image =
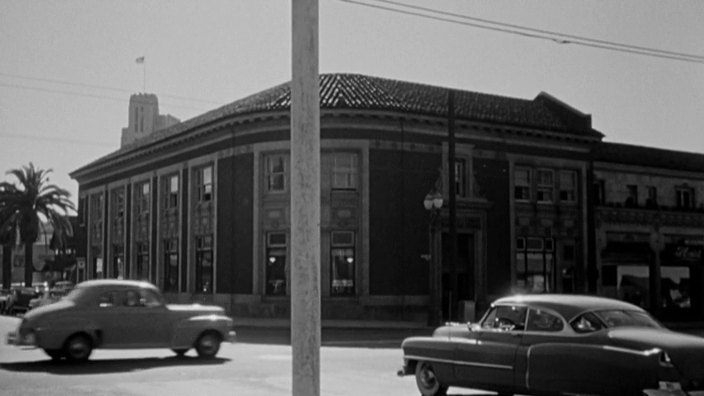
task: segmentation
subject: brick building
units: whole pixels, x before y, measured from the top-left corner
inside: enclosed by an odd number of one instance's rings
[[[623,149],[639,159],[638,147],[603,143],[603,135],[591,127],[591,117],[544,93],[526,100],[352,74],[323,74],[320,79],[321,121],[321,286],[323,318],[425,320],[433,309],[447,318],[470,318],[493,298],[511,292],[619,293],[600,275],[624,274],[610,257],[612,228],[609,205],[595,201],[600,184],[620,186],[621,169],[632,170],[634,165],[618,155]],[[160,286],[172,301],[214,301],[238,316],[289,317],[289,185],[290,85],[282,84],[177,124],[123,142],[122,148],[71,173],[79,184],[78,257],[87,263],[83,278],[114,277],[146,279]],[[658,164],[634,167],[661,177],[664,184],[684,174],[696,181],[696,171]],[[436,216],[423,208],[424,197],[438,188],[445,201]],[[695,225],[676,235],[703,234],[704,227]]]

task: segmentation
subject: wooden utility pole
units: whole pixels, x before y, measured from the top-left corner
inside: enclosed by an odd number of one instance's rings
[[[459,297],[457,258],[458,254],[456,216],[456,191],[457,187],[456,178],[456,172],[455,125],[455,94],[454,90],[448,90],[448,160],[449,164],[448,175],[449,180],[448,184],[449,204],[449,228],[450,250],[449,260],[450,272],[450,295],[449,302],[450,306],[448,314],[451,321],[457,320]]]
[[[291,96],[291,296],[292,391],[292,396],[320,396],[320,355],[321,333],[320,300],[320,257],[321,253],[320,202],[320,120],[318,54],[318,0],[292,0],[292,73]]]

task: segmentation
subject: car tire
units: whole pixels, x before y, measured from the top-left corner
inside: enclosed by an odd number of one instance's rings
[[[61,349],[44,349],[44,351],[51,359],[55,361],[60,360],[63,356],[64,358],[64,351]]]
[[[69,338],[64,345],[63,352],[69,362],[86,362],[92,353],[93,346],[89,337],[83,334],[78,334]]]
[[[423,396],[445,396],[447,393],[448,386],[441,384],[436,375],[433,367],[429,362],[423,361],[419,361],[416,365],[415,375],[417,387]]]
[[[177,356],[178,357],[184,357],[184,356],[187,352],[190,349],[188,348],[181,348],[177,349],[172,349],[172,350]]]
[[[219,350],[221,341],[222,341],[220,336],[217,332],[209,331],[204,333],[200,336],[196,342],[195,347],[199,358],[212,358],[216,355]]]

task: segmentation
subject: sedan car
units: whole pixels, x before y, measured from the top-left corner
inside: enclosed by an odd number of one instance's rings
[[[666,329],[641,308],[618,300],[589,296],[543,294],[507,297],[495,301],[477,324],[450,324],[437,328],[431,336],[406,338],[403,342],[404,365],[398,375],[414,375],[421,394],[425,396],[445,395],[449,386],[483,389],[508,394],[569,395],[575,394],[608,395],[704,395],[704,338],[678,333]]]
[[[7,338],[9,344],[42,348],[52,359],[65,359],[76,362],[87,360],[95,348],[117,349],[136,348],[170,348],[180,357],[193,347],[200,358],[211,358],[216,355],[223,341],[234,342],[233,319],[225,315],[223,307],[196,304],[186,305],[167,304],[157,287],[147,282],[124,280],[91,280],[79,284],[67,295],[55,303],[39,307],[26,313],[16,331],[10,332]]]

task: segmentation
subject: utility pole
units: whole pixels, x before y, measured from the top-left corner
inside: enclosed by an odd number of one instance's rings
[[[456,167],[455,130],[455,92],[451,88],[448,92],[448,157],[449,167],[448,171],[449,217],[450,258],[450,296],[449,300],[450,308],[448,314],[450,320],[456,320],[459,312],[457,304],[455,302],[459,303],[459,295],[457,263],[457,249],[456,202],[456,190],[457,186],[456,179]]]
[[[320,346],[321,342],[320,291],[320,257],[321,253],[320,202],[320,120],[318,53],[318,0],[292,0],[292,72],[291,95],[291,240],[291,333],[292,355],[292,396],[320,396]]]

